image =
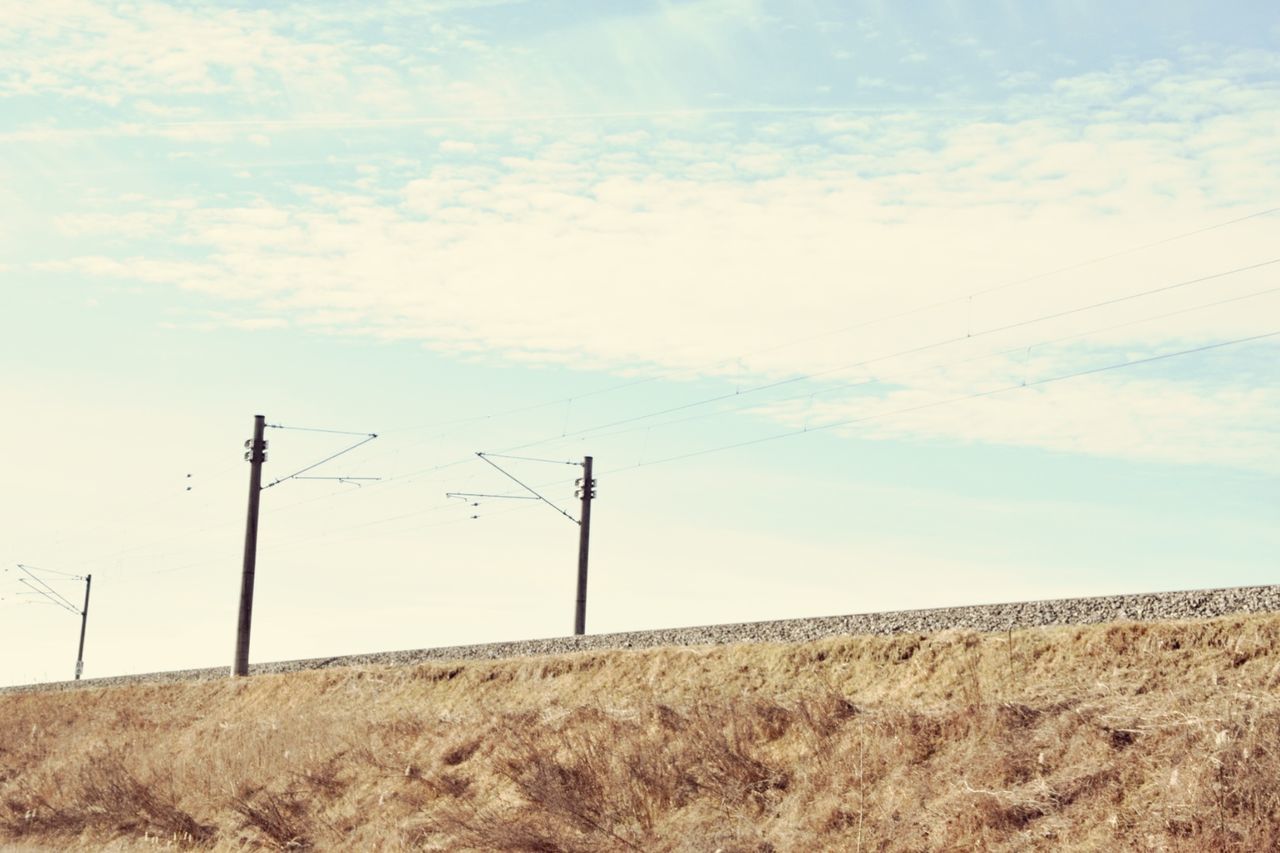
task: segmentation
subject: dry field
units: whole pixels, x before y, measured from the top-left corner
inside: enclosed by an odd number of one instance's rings
[[[494,662],[319,671],[244,680],[0,695],[0,850],[201,848],[212,849],[607,851],[1026,850],[1280,850],[1280,615],[1189,622],[1038,629],[998,634],[836,638],[803,645],[751,645],[598,653]]]

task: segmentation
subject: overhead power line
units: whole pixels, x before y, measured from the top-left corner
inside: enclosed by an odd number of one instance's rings
[[[1134,300],[1270,266],[1280,262],[1280,257],[1158,286],[1133,293],[1022,320],[968,334],[954,336],[832,368],[796,376],[652,411],[506,447],[500,456],[511,456],[507,452],[597,433],[602,430],[650,420],[657,417],[742,397],[816,378],[935,349],[969,340],[1012,330],[1106,306]],[[422,475],[465,464],[471,457],[465,457],[392,476],[383,480],[379,490],[398,481],[404,485]],[[1269,210],[1231,222],[1241,221],[1274,212]],[[1236,296],[1209,305],[1235,301]],[[617,430],[604,435],[617,435],[629,430]],[[1248,296],[1261,295],[1272,291],[1264,290]],[[688,418],[671,422],[676,423],[694,419]],[[324,499],[331,496],[319,496],[313,500]],[[800,396],[809,396],[820,392],[811,392]],[[1221,223],[1213,228],[1232,223]],[[1168,316],[1182,312],[1171,312]],[[1127,324],[1117,324],[1116,328]]]
[[[368,436],[376,438],[376,434],[352,431],[348,431],[320,428],[299,427],[276,424],[264,424],[266,428],[290,430],[353,436]]]
[[[476,456],[516,483],[553,509],[576,524],[583,523],[528,485],[511,474],[488,458],[489,454],[477,451]]]
[[[77,657],[74,673],[75,680],[80,680],[83,671],[84,651],[92,575],[78,576],[52,570],[37,569],[18,563],[16,567],[26,575],[18,580],[45,600],[81,618]],[[37,576],[34,571],[46,572],[85,583],[85,591],[83,608],[78,608],[55,589]]]
[[[27,576],[18,578],[19,582],[30,588],[36,593],[42,595],[54,603],[75,614],[80,616],[80,610],[53,587],[35,574],[30,567],[23,564],[17,564],[17,568]],[[85,579],[78,576],[68,576],[77,581]]]
[[[733,449],[741,448],[854,424],[879,420],[932,408],[937,408],[1068,380],[1079,377],[1117,370],[1276,337],[1279,331],[1239,338],[1071,372],[1022,383],[1014,384],[841,420],[836,422],[790,430],[744,441],[709,447],[612,469],[605,473],[614,474]],[[467,505],[458,503],[443,503],[399,515],[327,531],[324,536],[377,526],[432,512],[464,509]],[[537,484],[532,491],[569,483],[566,478]],[[306,537],[279,545],[272,548],[290,547],[312,541],[315,537]],[[176,571],[190,566],[159,571]],[[530,488],[521,482],[522,488]]]
[[[957,304],[965,300],[1056,275],[1080,269],[1191,237],[1275,214],[1280,207],[1273,207],[1200,228],[1126,248],[1119,251],[1095,256],[1084,260],[978,290],[971,293],[912,308],[892,315],[878,317],[850,325],[718,360],[707,365],[703,369],[731,363],[749,356],[772,351],[878,324],[904,318],[948,304]],[[688,372],[688,367],[642,378],[634,379],[618,384],[532,405],[515,407],[493,413],[412,427],[402,428],[399,432],[429,427],[468,423],[570,402],[587,397],[623,389]],[[640,422],[673,412],[755,392],[754,388],[743,391],[639,415],[619,421],[596,425],[586,429],[545,438],[513,447],[528,447],[568,437],[574,437],[632,422]],[[470,456],[385,478],[378,485],[379,489],[386,488],[388,484],[397,481],[405,485],[424,474],[448,469],[472,461]],[[280,507],[278,511],[292,509],[337,496],[360,493],[355,489],[343,489],[297,501]],[[359,436],[374,435],[359,432],[322,428],[298,427],[282,424],[267,424],[271,428]],[[268,485],[273,486],[289,478],[308,479],[300,476],[313,466],[309,466]],[[235,521],[203,526],[198,532],[234,526]],[[117,554],[131,553],[153,547],[155,543],[124,549]],[[190,534],[182,534],[164,538],[166,542],[184,541]],[[960,340],[956,338],[934,344],[940,346]],[[314,464],[319,465],[341,455],[336,454]],[[361,442],[341,452],[349,452],[366,442]],[[694,418],[687,418],[668,422],[677,424]],[[858,365],[847,365],[833,370],[845,370]],[[804,378],[816,377],[828,371],[810,374]],[[637,428],[646,429],[667,424],[656,424]],[[616,435],[629,430],[618,430],[605,435]],[[1088,305],[1073,310],[1073,312],[1085,310]],[[1022,323],[1039,322],[1040,317]],[[995,330],[987,330],[978,334],[990,334]],[[159,498],[157,502],[166,501],[170,498]],[[706,416],[722,414],[718,412]],[[881,357],[886,360],[891,356]]]
[[[693,401],[676,406],[615,420],[555,436],[551,436],[504,448],[504,452],[523,449],[569,437],[585,435],[601,430],[632,423],[794,384],[812,379],[909,355],[914,355],[963,341],[987,336],[1096,309],[1158,294],[1262,268],[1280,263],[1280,257],[1265,261],[1155,287],[1133,293],[993,327],[976,332],[958,335],[880,355],[828,369],[795,375],[790,377]]]
[[[288,475],[277,479],[261,487],[264,490],[270,488],[291,479],[298,478],[302,474],[348,453],[376,439],[379,435],[369,432],[364,439],[340,451],[322,459]]]
[[[1277,263],[1280,259],[1273,259],[1257,264],[1247,265],[1192,279],[1184,280],[1135,293],[1024,320],[964,336],[956,336],[832,368],[751,387],[588,427],[570,433],[551,436],[511,446],[506,450],[513,450],[547,444],[563,439],[587,435],[612,427],[641,422],[664,415],[725,401],[819,377],[926,351],[973,338],[1010,330],[1108,305],[1152,295],[1244,272]],[[418,475],[465,463],[465,458],[401,474],[384,481],[408,480]],[[1165,317],[1274,292],[1272,288],[1237,297],[1232,297],[1192,308],[1159,315]],[[621,434],[632,430],[618,430],[603,434],[609,436]],[[1138,320],[1105,328],[1120,328]],[[695,418],[684,418],[669,423],[681,423]],[[799,396],[811,396],[822,391],[807,393]],[[1046,342],[1037,342],[1031,346],[1041,346]],[[1263,215],[1271,210],[1244,218]],[[1074,335],[1052,340],[1065,340]],[[719,415],[717,411],[706,416]]]
[[[50,569],[34,566],[27,564],[18,564],[18,567],[27,573],[42,573],[56,576],[78,581],[84,579],[84,576],[63,571]]]
[[[1082,332],[1051,338],[1041,339],[1017,346],[961,359],[937,362],[926,367],[904,373],[883,374],[851,382],[845,382],[768,401],[772,404],[790,402],[879,383],[896,382],[908,377],[947,369],[958,366],[1043,348],[1059,343],[1177,316],[1248,299],[1280,292],[1280,287],[1273,287],[1156,315],[1095,328]],[[718,417],[754,408],[762,404],[754,401],[738,406],[725,408],[652,424],[636,426],[592,435],[594,439],[609,438],[638,431],[666,427],[712,417]]]
[[[541,458],[493,453],[478,453],[479,456],[487,458],[499,458],[523,461],[547,463],[548,464],[559,464],[573,466],[580,466],[582,462],[562,460],[554,460]]]
[[[900,311],[728,357],[704,364],[695,371],[702,372],[737,362],[749,357],[768,353],[883,323],[906,318],[949,305],[960,304],[973,299],[1112,260],[1280,212],[1280,207],[1272,207],[1210,225],[1100,255],[969,292]],[[680,368],[569,396],[487,414],[400,428],[394,431],[401,432],[471,423],[573,402],[584,398],[620,390],[690,372],[688,368]]]
[[[58,607],[74,614],[79,615],[79,611],[62,596],[40,587],[25,578],[18,578],[19,582],[27,587],[31,591],[27,594],[41,596],[47,601]]]
[[[1214,307],[1280,292],[1280,288],[1272,287],[1120,323],[1107,325],[1068,335],[1036,340],[1030,343],[962,359],[944,361],[903,374],[880,375],[869,379],[842,383],[771,400],[772,403],[784,403],[850,389],[877,382],[891,382],[902,378],[1019,352],[1028,348],[1039,349],[1056,343],[1195,312]],[[706,418],[719,417],[752,408],[759,403],[749,402],[731,408],[701,413],[653,424],[645,424],[594,434],[597,439],[611,438],[640,430],[664,428]],[[124,549],[96,559],[96,563],[106,562],[121,555],[149,549],[170,542],[185,541],[195,534],[235,526],[238,522],[231,521],[201,527],[194,531],[162,539],[156,542]],[[456,508],[457,504],[445,503],[340,529],[350,530],[382,525],[428,513]],[[398,480],[406,480],[421,474],[447,470],[474,460],[473,455],[463,458],[383,479],[382,483]],[[283,512],[342,495],[355,494],[357,490],[350,489],[306,498],[275,508],[274,513]],[[561,462],[557,460],[518,457],[535,461]],[[161,569],[155,571],[166,572],[171,569]],[[143,571],[140,576],[152,573]]]
[[[880,413],[875,413],[811,427],[807,427],[734,443],[712,447],[637,464],[608,472],[612,473],[687,459],[698,456],[765,443],[808,433],[827,430],[859,423],[1021,390],[1090,375],[1147,364],[1174,358],[1272,338],[1280,335],[1280,329],[1267,333],[1239,338],[1117,363],[1067,373],[1023,383],[1019,383]]]
[[[1037,348],[1059,341],[1105,331],[1144,322],[1148,322],[1199,310],[1213,306],[1255,297],[1276,292],[1277,288],[1268,288],[1247,294],[1240,295],[1195,306],[1140,319],[1098,328],[1090,331],[1061,337],[1035,341],[1029,346]],[[598,437],[610,437],[641,429],[647,430],[657,427],[665,427],[701,418],[721,416],[730,412],[748,408],[753,404],[735,407],[727,411],[722,410],[655,424],[637,426],[630,429],[621,429],[599,435]],[[442,504],[360,524],[343,530],[377,526],[430,512],[446,510],[458,504]],[[381,481],[407,480],[422,474],[437,471],[442,471],[468,462],[473,457],[467,457],[409,472]],[[98,563],[126,554],[148,549],[165,542],[185,541],[192,533],[187,533],[170,537],[166,537],[159,542],[127,548],[108,556],[97,559]],[[349,489],[308,498],[281,506],[278,511],[283,511],[296,508],[343,494],[357,494],[357,489]],[[858,386],[866,383],[861,381],[853,383],[842,383],[838,385],[792,396],[776,401],[781,402],[809,397]],[[997,355],[1007,354],[1025,348],[1021,346],[1015,348],[981,356],[976,359],[965,359],[940,363],[920,371],[914,371],[908,375],[929,370],[945,369],[947,367]],[[198,533],[234,526],[234,521],[210,525],[206,525],[194,532]],[[665,409],[625,420],[629,421],[640,421],[669,412],[671,409]],[[664,460],[651,460],[643,463],[636,463],[646,465],[657,464]],[[562,437],[558,436],[541,440],[545,444]],[[542,461],[559,463],[563,460],[537,459]],[[740,394],[724,395],[724,399],[741,396]],[[691,404],[686,404],[675,409],[689,408]],[[881,382],[894,377],[880,377]],[[606,425],[598,425],[595,429],[603,429]],[[368,436],[374,434],[357,433],[355,434]],[[696,405],[707,401],[695,401]],[[1171,285],[1166,285],[1161,289],[1167,289]],[[297,477],[295,471],[295,478],[306,479],[305,477]],[[151,572],[144,572],[138,574],[151,574]],[[1070,309],[1077,312],[1082,309]],[[161,572],[170,570],[161,568]],[[1184,284],[1179,282],[1172,286]],[[334,430],[337,433],[347,432]],[[533,457],[520,457],[533,459]],[[807,431],[813,431],[812,427]]]
[[[483,498],[498,499],[527,500],[542,500],[536,495],[518,495],[494,493],[449,492],[445,493],[447,498],[474,498],[479,499]]]

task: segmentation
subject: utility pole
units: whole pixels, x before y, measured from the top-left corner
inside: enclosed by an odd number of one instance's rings
[[[87,615],[89,607],[91,582],[92,576],[91,574],[84,578],[86,585],[83,608],[80,614],[82,619],[77,658],[75,669],[75,680],[80,680],[83,672],[83,657],[87,623]]]
[[[535,499],[547,504],[558,513],[579,526],[578,570],[574,625],[574,635],[585,634],[585,626],[591,511],[591,502],[596,496],[595,488],[596,482],[592,475],[593,456],[584,456],[582,463],[576,462],[508,455],[495,453],[477,452],[478,457],[528,492],[530,496],[457,492],[445,493],[448,498],[490,498]],[[493,461],[491,457],[562,465],[582,465],[584,476],[576,481],[578,488],[574,496],[581,499],[581,518],[576,518]],[[481,517],[473,514],[472,518]]]
[[[92,575],[79,576],[60,571],[30,566],[20,563],[16,567],[26,575],[17,579],[29,589],[18,595],[39,595],[52,604],[81,617],[81,625],[74,679],[80,681],[83,670],[83,660]],[[86,582],[83,607],[77,610],[71,602],[56,589],[40,577],[40,574],[56,575],[69,580]]]
[[[232,676],[247,676],[252,609],[261,486],[261,467],[266,457],[266,443],[263,437],[265,422],[264,415],[255,415],[253,438],[245,443],[247,449],[245,457],[251,464],[242,577],[235,655],[232,671]]]
[[[584,473],[582,479],[578,480],[580,487],[577,496],[581,498],[581,507],[577,586],[574,629],[575,635],[584,635],[585,629],[589,547],[591,511],[591,502],[595,495],[595,481],[592,476],[592,456],[585,456],[583,462]]]

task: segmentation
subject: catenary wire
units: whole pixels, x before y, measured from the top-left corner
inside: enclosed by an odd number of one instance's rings
[[[724,401],[818,377],[925,351],[968,340],[1080,313],[1084,311],[1145,297],[1265,267],[1280,262],[1280,257],[1258,263],[1241,266],[1207,275],[1179,281],[1105,300],[1007,324],[960,336],[956,336],[849,364],[768,383],[679,405],[587,427],[570,433],[546,437],[505,448],[505,452],[554,442],[567,438],[589,435],[611,427],[644,421],[667,414]],[[411,481],[419,475],[462,464],[470,460],[464,458],[383,479],[379,487],[385,489],[385,485],[396,481]]]
[[[54,575],[73,580],[83,580],[84,576],[63,571],[34,566],[25,563],[18,566],[29,572],[39,572]]]
[[[518,450],[552,442],[558,439],[590,434],[597,431],[653,418],[810,380],[819,377],[935,349],[959,342],[987,336],[1100,308],[1263,268],[1280,262],[1280,257],[1239,267],[1204,276],[1188,279],[1093,303],[939,340],[827,369],[798,375],[650,412],[615,420],[556,436],[552,436],[504,448],[502,452]]]
[[[1147,322],[1153,319],[1157,319],[1200,309],[1211,306],[1267,293],[1273,292],[1275,288],[1264,290],[1242,296],[1232,297],[1203,305],[1164,314],[1151,318],[1146,318],[1091,331],[1083,334],[1092,334],[1101,331],[1105,331],[1121,326],[1130,325],[1137,322]],[[729,413],[724,410],[702,414],[689,418],[679,419],[640,427],[636,427],[631,430],[619,430],[598,436],[602,438],[608,437],[639,429],[650,429],[655,426],[661,427],[684,422],[697,418],[718,416]],[[276,509],[277,512],[291,509],[342,494],[349,494],[356,493],[356,489],[343,490],[298,501],[292,504],[287,504],[282,507]],[[388,479],[402,479],[423,473],[444,470],[464,463],[471,460],[470,459],[461,459],[451,462],[433,466],[403,475]],[[811,397],[821,393],[825,393],[863,383],[847,383],[842,385],[810,392],[775,402],[784,402],[788,399],[797,399],[805,397]],[[164,543],[163,542],[151,543],[147,545],[137,546],[117,552],[115,556],[127,553],[133,553],[141,550],[144,551],[155,546]],[[229,527],[239,523],[232,521],[225,523],[205,526],[193,533],[200,533],[215,529]],[[1040,347],[1056,341],[1071,338],[1082,336],[1078,333],[1073,335],[1046,341],[1038,341],[1031,344],[1030,347]],[[973,360],[974,359],[966,359],[958,361],[940,364],[927,369],[938,369]],[[423,511],[420,510],[392,517],[389,521],[418,514]],[[171,537],[163,541],[173,541],[186,538],[192,534],[185,534]],[[1173,285],[1167,285],[1155,290],[1165,290],[1173,287],[1185,285],[1187,282],[1180,282]],[[1064,313],[1077,313],[1085,309],[1083,307],[1074,309]],[[546,460],[538,459],[535,461],[543,461],[560,463],[562,460]],[[572,517],[553,505],[553,507],[560,511],[568,517],[572,519]],[[656,464],[658,460],[654,460],[643,464]],[[737,407],[728,412],[736,411],[746,407]],[[991,357],[991,355],[978,356],[978,358],[984,358]],[[543,440],[546,441],[553,441],[560,437]],[[367,524],[378,524],[382,522],[376,521]],[[663,410],[662,412],[651,415],[656,416],[668,410]],[[726,396],[733,397],[741,396],[738,394]],[[1129,298],[1133,298],[1132,295],[1129,297],[1120,297],[1120,299]],[[1023,325],[1032,321],[1023,321]],[[563,464],[580,464],[567,462]],[[1020,346],[1016,350],[1020,350],[1024,348]],[[1106,302],[1111,302],[1116,300],[1109,300]],[[1217,275],[1228,274],[1226,273],[1221,273]],[[1008,350],[1007,352],[1012,352],[1013,350]],[[840,369],[849,369],[847,367]]]
[[[974,298],[1063,273],[1079,269],[1247,221],[1267,216],[1280,211],[1280,207],[1272,207],[1214,224],[1083,260],[1047,271],[1026,276],[956,297],[949,298],[894,314],[865,321],[838,329],[729,357],[704,366],[704,370],[731,363],[753,355],[765,353],[884,322],[909,316],[947,305],[960,303]],[[492,415],[482,415],[414,427],[415,429],[478,421],[513,413],[567,403],[571,404],[575,400],[659,379],[688,371],[680,369],[568,397],[508,410]],[[563,430],[559,436],[550,436],[532,443],[514,446],[507,449],[520,449],[613,426],[619,423],[615,422],[569,433]],[[418,474],[436,470],[434,466],[428,468],[384,479],[383,486],[398,480],[411,479]],[[686,408],[682,406],[637,417],[644,419]],[[714,399],[724,399],[737,394],[720,396]],[[450,464],[459,464],[469,460],[463,459]]]
[[[491,458],[498,458],[563,465],[582,465],[582,463],[577,461],[556,460],[532,457],[511,455],[486,452],[480,455]]]
[[[809,336],[727,357],[702,366],[702,372],[751,357],[834,336],[881,323],[904,318],[949,305],[972,301],[976,297],[990,294],[1064,273],[1080,269],[1177,241],[1280,212],[1280,207],[1272,207],[1228,220],[1094,257],[957,296]],[[398,432],[477,422],[564,404],[571,404],[576,400],[627,388],[688,372],[688,368],[680,368],[575,395],[488,414],[402,428]],[[562,432],[561,437],[580,434]],[[437,439],[450,433],[446,432],[432,438]]]
[[[376,437],[376,434],[364,432],[336,430],[331,429],[289,426],[278,424],[263,424],[266,428],[290,430],[353,436],[367,436]]]
[[[532,494],[553,509],[576,524],[580,523],[577,519],[519,479],[502,468],[488,458],[488,454],[478,451],[475,455],[488,464]]]
[[[634,470],[696,457],[850,425],[968,401],[1069,380],[1076,378],[1158,362],[1174,358],[1255,342],[1280,336],[1280,330],[1217,342],[1151,356],[1079,370],[1031,381],[1018,383],[882,412],[878,412],[811,427],[807,427],[733,443],[706,448],[617,468],[607,469],[600,476],[609,476]],[[562,479],[539,484],[538,488],[564,484],[567,480]]]
[[[957,303],[976,296],[994,292],[1010,287],[1099,263],[1125,255],[1131,254],[1203,233],[1272,214],[1280,208],[1270,208],[1241,217],[1179,234],[1116,252],[1102,255],[1052,270],[1029,276],[962,296],[956,297],[916,308],[887,317],[883,317],[813,336],[772,347],[753,351],[744,355],[749,355],[766,352],[816,339],[824,336],[837,334],[874,323],[896,319],[943,305]],[[472,422],[519,411],[527,411],[537,407],[561,404],[586,397],[636,385],[676,373],[686,371],[682,370],[678,371],[670,371],[661,375],[634,380],[615,386],[586,392],[570,397],[562,398],[533,406],[520,407],[495,415],[485,415],[445,422],[436,425],[444,425],[455,423]],[[452,462],[431,466],[384,480],[384,482],[414,478],[424,473],[438,471],[468,462],[470,459],[460,459]],[[702,405],[708,402],[740,396],[739,392],[732,395],[725,395],[706,401],[695,401],[695,403],[638,416],[634,420],[643,420],[680,410],[693,405]],[[615,421],[608,424],[603,424],[583,430],[548,438],[521,446],[531,446],[536,443],[545,443],[571,436],[583,435],[613,426],[619,423]],[[329,494],[317,496],[278,508],[277,512],[342,494],[356,493],[356,490],[343,490]],[[362,433],[304,427],[291,427],[279,424],[270,424],[273,428],[301,430],[342,434],[367,435]],[[1073,313],[1084,310],[1088,307],[1096,307],[1136,296],[1132,295],[1091,306],[1077,308],[1065,313]],[[741,355],[721,360],[713,364],[731,363],[744,357]],[[225,524],[208,526],[196,532],[229,526],[237,522],[229,522]],[[126,553],[147,548],[154,545],[143,545],[119,553]],[[1010,328],[1006,326],[996,330],[988,330],[982,334],[1005,330]],[[269,485],[274,485],[288,478],[282,478]],[[752,393],[754,389],[749,389],[741,393]],[[310,469],[302,469],[291,477]],[[835,370],[849,369],[849,365]],[[168,540],[183,538],[181,535]],[[1043,318],[1038,319],[1024,322],[1035,322]],[[767,387],[776,385],[772,382]],[[322,464],[327,459],[315,464]],[[618,434],[619,431],[607,435]],[[956,341],[951,339],[948,343]]]
[[[1080,261],[934,302],[816,334],[720,359],[702,366],[701,372],[731,363],[753,356],[768,353],[833,336],[880,323],[904,318],[1061,274],[1081,269],[1121,257],[1280,212],[1280,207],[1272,207],[1228,220]],[[689,372],[687,368],[681,368],[570,396],[515,408],[495,413],[401,428],[394,431],[399,432],[468,423],[572,402],[575,400],[623,389]]]
[[[40,589],[25,578],[19,578],[19,582],[23,584],[33,591],[31,594],[43,596],[45,600],[69,612],[80,615],[79,611],[63,599],[55,598],[43,590]]]
[[[1263,289],[1161,314],[1118,323],[1053,338],[1043,339],[1013,347],[956,360],[940,362],[909,372],[875,376],[851,382],[846,382],[767,401],[771,404],[791,402],[881,382],[890,382],[908,377],[1014,354],[1033,349],[1041,349],[1054,344],[1177,316],[1279,292],[1280,287]],[[641,425],[593,435],[595,439],[609,438],[638,431],[665,427],[753,409],[763,403],[752,402],[739,406],[725,408],[652,424]]]
[[[265,490],[291,479],[295,478],[299,475],[346,454],[376,439],[378,435],[370,433],[362,440],[345,449],[333,454],[288,475],[277,479],[261,488]]]
[[[641,468],[683,460],[713,453],[755,445],[805,434],[964,402],[1105,372],[1113,371],[1272,338],[1280,334],[1278,330],[1262,334],[1238,338],[1070,372],[1031,381],[1023,382],[890,410],[799,429],[794,429],[757,438],[683,453],[605,471],[601,476],[609,476]],[[464,504],[449,503],[411,513],[331,531],[337,533],[388,523],[421,513],[449,508],[465,508]],[[539,484],[537,488],[541,489],[570,482],[564,479]],[[305,537],[300,540],[272,547],[285,547],[310,541],[317,537]],[[535,491],[521,482],[522,487]]]
[[[804,434],[832,429],[853,424],[1006,393],[1114,370],[1152,363],[1169,359],[1267,339],[1280,335],[1280,329],[1271,332],[1229,340],[1122,362],[1077,371],[916,405],[881,413],[877,413],[771,435],[671,456],[604,472],[609,475],[632,469],[682,460],[713,453],[755,445]]]

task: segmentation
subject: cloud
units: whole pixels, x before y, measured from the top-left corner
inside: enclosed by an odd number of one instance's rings
[[[1213,310],[1192,307],[1260,288],[1257,273],[987,336],[988,329],[1268,258],[1274,244],[1274,219],[1264,218],[1057,275],[1028,277],[1256,211],[1280,197],[1280,156],[1271,139],[1280,111],[1267,77],[1271,54],[1215,55],[1197,67],[1160,61],[1130,62],[1044,82],[1024,75],[1002,103],[961,109],[654,108],[639,114],[543,113],[537,107],[571,101],[560,93],[529,104],[520,85],[497,86],[485,72],[437,90],[436,104],[471,93],[482,110],[518,100],[527,113],[496,111],[490,124],[465,113],[400,114],[392,96],[364,119],[324,114],[166,125],[164,131],[193,151],[212,138],[271,132],[272,151],[288,147],[287,129],[382,132],[417,123],[431,128],[377,156],[360,156],[351,176],[204,198],[190,206],[124,200],[110,209],[63,214],[55,221],[64,234],[95,247],[37,266],[46,272],[172,286],[225,302],[223,324],[262,328],[288,324],[327,333],[406,340],[461,357],[577,365],[601,370],[730,376],[745,383],[818,372],[834,381],[862,376],[861,362],[958,336],[1005,349],[1186,308],[1188,314],[1103,337],[1114,355],[1258,331],[1272,302],[1244,302]],[[122,96],[166,83],[184,91],[246,85],[266,74],[349,74],[352,57],[311,31],[271,50],[283,24],[270,14],[219,14],[207,43],[189,54],[158,47],[141,59],[104,58],[108,93]],[[1140,385],[1142,418],[1184,413],[1190,431],[1223,432],[1207,411],[1272,411],[1223,377],[1211,392]],[[1042,445],[1062,449],[1071,430],[1100,437],[1074,445],[1106,453],[1183,453],[1190,440],[1108,439],[1100,413],[1116,410],[1113,379],[1078,385],[1089,394],[1069,431],[1044,428]],[[819,399],[826,418],[867,405],[892,406],[978,386],[1026,367],[997,358],[981,370],[951,371],[947,382],[922,372],[871,397]],[[661,21],[610,20],[609,28],[669,28],[696,42],[740,6],[711,4],[671,10]],[[198,23],[191,12],[128,9],[91,18],[88,33],[130,32],[143,14],[178,35]],[[1044,370],[1071,368],[1099,339],[1037,352]],[[1016,443],[1016,437],[974,418],[949,433],[953,439]],[[76,85],[72,65],[32,71],[51,90]],[[1263,451],[1252,433],[1219,458],[1236,464]],[[897,356],[876,368],[900,376],[933,364]],[[359,78],[396,90],[384,63],[401,55],[388,48],[381,71]],[[794,423],[793,409],[759,409],[777,422]],[[935,438],[935,423],[917,417],[914,433]],[[858,75],[862,88],[889,86],[887,79]],[[442,71],[424,66],[412,72],[438,83]],[[1011,424],[1029,417],[999,401]],[[936,306],[893,322],[881,320],[921,306]],[[1010,281],[1019,285],[965,298]]]
[[[261,72],[319,72],[334,65],[335,53],[331,47],[287,38],[275,31],[270,15],[249,12],[185,10],[161,5],[113,6],[75,0],[57,0],[20,9],[8,32],[24,36],[9,43],[0,55],[0,80],[7,81],[0,94],[31,94],[47,92],[114,103],[129,94],[186,92],[204,94],[229,91],[251,83]],[[147,102],[146,109],[153,112],[157,105]]]
[[[456,112],[499,111],[511,105],[457,76],[487,48],[469,27],[448,15],[455,10],[494,4],[424,4],[413,9],[386,3],[364,21],[358,12],[336,16],[311,8],[218,9],[161,4],[97,3],[90,0],[51,0],[8,9],[5,30],[0,31],[0,98],[57,98],[109,106],[116,119],[132,117],[147,127],[157,119],[215,122],[221,118],[288,117],[297,120],[340,113],[349,119],[392,116],[446,106]],[[387,40],[355,36],[360,26],[396,24]],[[56,111],[74,127],[82,126],[84,112]],[[447,73],[439,63],[442,55],[453,57],[453,73]]]
[[[1280,418],[1280,396],[1273,389],[1228,381],[1179,378],[1146,369],[1109,375],[1088,375],[1040,386],[1036,380],[1064,375],[1061,361],[1038,356],[1023,362],[1010,358],[989,363],[989,371],[942,369],[906,385],[876,384],[861,393],[830,394],[760,407],[758,413],[798,429],[835,429],[845,435],[882,440],[909,438],[934,442],[1036,447],[1066,453],[1082,453],[1151,462],[1213,464],[1280,474],[1280,457],[1270,425]],[[1275,356],[1276,344],[1261,342],[1252,353],[1222,351],[1215,356],[1226,370]],[[1093,365],[1124,364],[1124,356],[1093,357]],[[998,392],[971,400],[972,394]]]
[[[271,322],[424,344],[455,355],[615,370],[675,371],[729,376],[747,384],[820,371],[821,382],[798,386],[812,396],[804,417],[816,424],[889,410],[1076,368],[1090,351],[1044,341],[1185,309],[1185,316],[1084,337],[1095,362],[1258,330],[1268,315],[1255,300],[1214,312],[1196,308],[1226,294],[1245,295],[1267,284],[1257,272],[1126,304],[997,333],[988,330],[1212,272],[1238,257],[1263,257],[1272,224],[1260,219],[1223,232],[1224,243],[1189,243],[969,299],[965,294],[1080,258],[1081,247],[1125,246],[1205,224],[1199,209],[1134,229],[1126,215],[1098,216],[1072,186],[1061,186],[1029,208],[1015,198],[988,203],[980,216],[971,216],[975,177],[934,187],[908,173],[869,179],[796,174],[750,182],[600,173],[586,161],[508,158],[501,166],[439,167],[405,185],[395,205],[361,193],[314,193],[305,204],[190,210],[174,226],[182,241],[205,254],[201,262],[169,265],[150,259],[81,258],[73,267],[86,274],[173,283],[243,305],[243,318],[224,322],[262,326],[267,305]],[[1017,444],[1146,458],[1183,459],[1198,429],[1222,437],[1233,416],[1263,424],[1275,401],[1248,401],[1227,379],[1218,390],[1172,392],[1164,385],[1115,387],[1109,379],[1092,381],[1060,424],[1038,421],[1035,406],[992,401],[988,416],[916,415],[861,434]],[[1267,446],[1252,432],[1199,457],[1230,464],[1256,462]],[[1121,184],[1111,201],[1124,211],[1141,212],[1165,201]],[[848,399],[822,389],[870,377],[889,384],[882,393]],[[1138,428],[1155,417],[1182,423],[1156,443]],[[756,412],[785,425],[797,425],[795,403]],[[962,137],[954,157],[937,156],[938,163],[967,162],[972,141]],[[897,322],[877,322],[884,316],[949,299]],[[958,337],[962,342],[909,356],[894,354]],[[1031,145],[1055,165],[1061,155],[1039,138]],[[1031,160],[1020,166],[1029,175],[1060,169]],[[1019,399],[1063,398],[1057,387]],[[1131,395],[1138,402],[1122,410],[1116,402]],[[1011,354],[955,364],[1012,348]]]
[[[439,149],[442,153],[451,154],[470,154],[475,153],[478,147],[475,143],[467,141],[457,140],[444,140],[439,143]]]

